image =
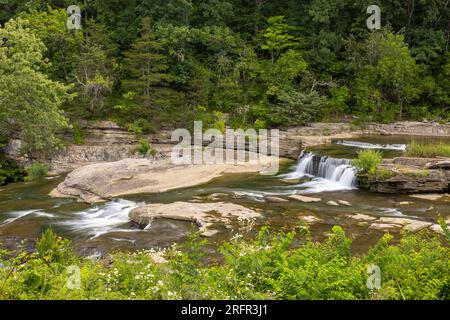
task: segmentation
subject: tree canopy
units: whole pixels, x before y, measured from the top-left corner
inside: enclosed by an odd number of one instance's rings
[[[27,137],[30,149],[43,150],[59,128],[67,126],[62,113],[74,124],[83,119],[109,119],[117,121],[138,133],[188,123],[195,119],[210,119],[213,126],[218,114],[226,115],[226,125],[233,127],[279,127],[306,124],[313,121],[348,119],[350,115],[360,121],[378,121],[387,122],[402,119],[449,121],[450,77],[449,47],[450,35],[450,3],[445,0],[428,1],[410,0],[406,1],[304,0],[259,0],[249,1],[227,0],[134,0],[125,2],[117,0],[83,1],[79,3],[82,15],[82,30],[69,30],[66,26],[67,8],[74,1],[56,0],[2,0],[0,4],[0,33],[9,40],[0,44],[2,55],[1,75],[2,131]],[[382,30],[368,30],[366,8],[375,3],[381,8]],[[35,121],[48,117],[49,128],[40,128]],[[15,38],[28,39],[22,43],[15,42]],[[26,114],[22,111],[34,108]]]

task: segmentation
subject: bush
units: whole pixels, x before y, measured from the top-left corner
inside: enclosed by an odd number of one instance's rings
[[[442,156],[440,157],[450,157],[450,144],[442,142],[438,143],[424,143],[413,141],[407,148],[407,156],[414,157],[430,158]]]
[[[382,162],[383,157],[383,153],[379,151],[375,151],[368,149],[370,150],[365,150],[358,152],[358,158],[354,160],[353,159],[353,164],[361,174],[375,174],[377,170],[377,166]]]
[[[248,241],[237,235],[219,248],[222,263],[205,262],[204,258],[206,241],[194,234],[189,241],[180,248],[174,247],[163,251],[143,250],[132,253],[123,252],[111,254],[106,261],[94,261],[76,256],[67,241],[57,236],[50,230],[45,231],[37,243],[37,250],[31,254],[20,249],[14,253],[0,250],[0,261],[5,267],[0,269],[0,299],[445,299],[449,299],[450,285],[449,248],[442,244],[440,236],[427,233],[405,234],[398,245],[391,245],[392,236],[386,234],[366,255],[354,256],[350,252],[351,241],[340,227],[334,227],[329,237],[323,243],[312,241],[308,229],[301,229],[300,240],[296,233],[274,233],[263,227],[254,241]],[[366,268],[370,265],[379,266],[381,273],[381,288],[372,291],[367,288],[368,273]],[[71,290],[66,285],[70,274],[67,267],[78,266],[81,279],[80,288]]]
[[[73,131],[74,139],[74,144],[78,145],[82,145],[85,144],[85,135],[82,128],[80,126],[76,126],[75,124],[74,129],[74,133]]]
[[[27,181],[32,181],[37,180],[46,176],[47,176],[48,172],[49,169],[47,165],[43,163],[33,163],[29,170],[28,171]]]
[[[149,153],[152,157],[155,157],[157,154],[157,152],[146,139],[142,139],[141,138],[140,143],[137,149],[137,152],[143,156],[145,156]]]
[[[23,181],[23,180],[26,175],[26,171],[20,167],[19,166],[14,160],[10,159],[5,156],[1,154],[0,155],[0,186],[4,185],[8,183]]]

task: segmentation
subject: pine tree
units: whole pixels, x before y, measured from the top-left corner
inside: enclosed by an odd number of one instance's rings
[[[129,76],[123,83],[123,88],[129,92],[134,92],[144,107],[150,107],[153,109],[162,109],[170,105],[171,90],[169,88],[170,77],[167,72],[169,67],[167,58],[164,54],[164,48],[162,43],[158,41],[152,31],[150,18],[142,18],[140,37],[134,42],[131,49],[125,53],[124,65]]]

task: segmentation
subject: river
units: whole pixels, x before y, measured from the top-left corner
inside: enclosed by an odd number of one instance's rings
[[[327,235],[333,225],[341,225],[354,240],[352,249],[356,252],[362,252],[375,243],[384,232],[380,230],[369,229],[367,225],[347,218],[348,214],[359,213],[373,216],[404,217],[433,222],[440,216],[444,217],[450,216],[449,203],[445,201],[428,201],[395,194],[384,195],[371,193],[358,189],[350,159],[354,158],[359,150],[366,148],[377,148],[383,150],[385,157],[401,156],[407,143],[412,139],[407,137],[380,137],[376,136],[347,141],[335,141],[331,144],[310,148],[304,152],[299,161],[286,164],[278,176],[272,177],[249,174],[235,174],[222,177],[202,186],[176,190],[159,194],[129,196],[96,205],[87,205],[72,199],[55,199],[48,196],[50,191],[64,180],[64,176],[43,179],[36,182],[18,183],[0,187],[0,244],[10,249],[20,246],[32,248],[36,239],[43,230],[50,226],[58,233],[70,239],[79,253],[84,255],[101,254],[118,250],[131,250],[166,247],[184,241],[195,226],[185,222],[170,220],[157,220],[145,229],[129,220],[128,213],[142,203],[168,203],[176,201],[200,201],[205,202],[228,201],[261,210],[264,218],[257,220],[257,226],[268,225],[277,230],[290,230],[303,224],[303,218],[313,216],[321,220],[310,227],[314,238],[321,240]],[[268,201],[267,197],[272,196],[285,198],[296,193],[319,198],[323,201],[316,203],[306,203],[294,201],[276,203]],[[233,229],[221,228],[221,232],[210,239],[213,246],[229,238],[240,228],[237,224]],[[347,201],[351,206],[329,206],[328,201]],[[399,204],[403,202],[411,202],[406,206]]]

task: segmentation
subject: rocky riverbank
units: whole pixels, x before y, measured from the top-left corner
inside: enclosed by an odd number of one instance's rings
[[[450,159],[446,158],[438,159],[414,158],[401,157],[392,159],[385,159],[382,164],[378,166],[377,174],[368,175],[368,187],[371,191],[381,193],[403,194],[426,193],[443,193],[450,192]]]
[[[96,121],[83,124],[84,143],[80,145],[72,144],[73,138],[70,133],[62,136],[67,145],[65,149],[47,160],[53,172],[58,173],[69,172],[82,166],[94,163],[118,161],[123,159],[134,158],[138,159],[143,157],[136,151],[139,145],[140,137],[110,121]],[[450,136],[450,124],[411,122],[399,122],[391,124],[369,124],[361,129],[349,123],[313,123],[308,126],[295,127],[280,131],[280,157],[296,160],[304,148],[327,143],[337,139],[350,139],[369,134],[382,135],[406,135],[429,136]],[[171,130],[162,130],[157,133],[144,136],[156,151],[156,159],[168,158],[174,144],[171,140]],[[25,166],[30,163],[30,159],[20,155],[21,141],[12,139],[5,151],[13,158]]]

